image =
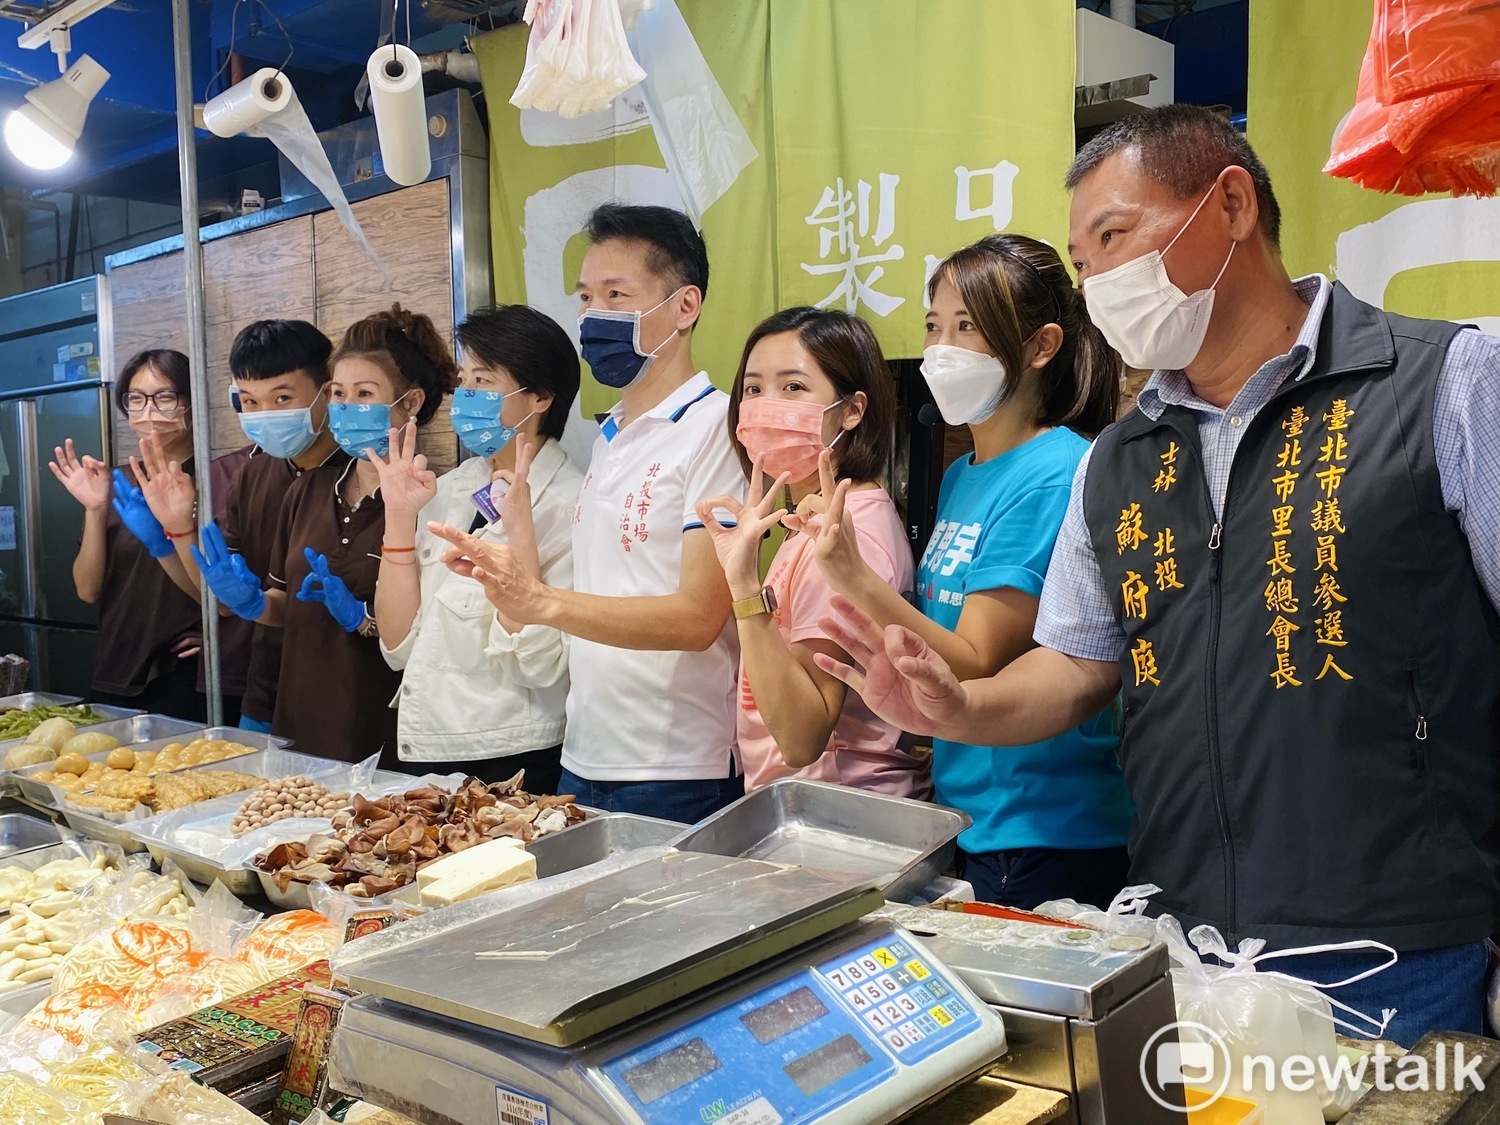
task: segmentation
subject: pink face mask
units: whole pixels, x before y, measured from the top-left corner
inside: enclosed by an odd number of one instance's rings
[[[816,403],[759,396],[741,401],[736,436],[752,460],[764,454],[763,470],[773,478],[787,472],[790,482],[800,481],[816,473],[818,458],[824,447],[822,436],[823,417],[827,410],[844,404],[842,400],[821,408]],[[841,431],[827,447],[832,448],[846,431]]]

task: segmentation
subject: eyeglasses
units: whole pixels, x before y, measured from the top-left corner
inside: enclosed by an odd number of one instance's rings
[[[144,413],[149,405],[154,405],[158,412],[165,414],[175,413],[186,406],[185,396],[174,390],[163,390],[148,394],[137,392],[128,392],[121,398],[126,412],[132,414]]]

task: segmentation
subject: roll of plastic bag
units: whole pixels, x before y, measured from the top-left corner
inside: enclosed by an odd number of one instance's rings
[[[732,186],[741,171],[759,155],[673,0],[656,0],[653,7],[635,13],[635,26],[627,35],[636,59],[647,72],[641,90],[659,147],[683,198],[688,215],[701,230],[703,213]]]
[[[326,198],[347,230],[385,278],[389,273],[366,237],[345,196],[322,145],[287,75],[272,68],[263,68],[206,103],[203,112],[206,128],[222,138],[244,133],[269,139]]]
[[[367,73],[385,175],[398,184],[409,186],[423,182],[431,171],[431,162],[421,62],[417,55],[406,45],[378,47],[368,60]]]

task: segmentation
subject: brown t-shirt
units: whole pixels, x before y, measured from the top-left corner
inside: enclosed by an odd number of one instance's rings
[[[286,589],[282,657],[273,733],[293,739],[297,751],[352,762],[396,746],[396,712],[389,707],[401,683],[401,673],[390,669],[380,651],[378,639],[343,630],[322,603],[302,601],[295,596],[311,569],[303,553],[309,547],[328,558],[330,572],[343,580],[354,597],[372,605],[375,595],[384,525],[383,501],[377,492],[351,510],[342,500],[338,488],[347,473],[355,471],[352,461],[311,470],[291,485],[283,503],[268,576],[272,585]]]
[[[92,681],[93,690],[117,696],[138,696],[151,682],[176,667],[180,659],[171,649],[182,638],[201,634],[201,615],[198,601],[183,593],[135,536],[124,527],[111,505],[107,512],[105,532],[105,565],[99,605],[99,622]],[[133,484],[134,475],[128,465],[120,467]],[[182,467],[191,476],[193,469],[191,460]]]
[[[287,459],[276,458],[255,447],[228,491],[225,509],[220,524],[228,547],[243,554],[251,572],[264,580],[271,571],[281,569],[272,563],[272,552],[284,500],[293,483],[308,472]],[[241,709],[243,714],[262,723],[270,723],[274,717],[282,654],[282,629],[254,625]],[[346,453],[337,448],[325,464],[341,467],[349,462]]]

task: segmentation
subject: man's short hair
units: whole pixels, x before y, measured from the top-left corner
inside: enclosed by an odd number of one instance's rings
[[[609,203],[597,207],[588,218],[584,233],[593,244],[614,240],[641,242],[647,249],[647,268],[663,282],[670,293],[686,285],[693,285],[706,299],[709,277],[709,262],[705,243],[687,216],[682,212],[666,207]]]
[[[329,359],[334,346],[315,325],[301,320],[277,319],[255,321],[241,329],[232,343],[229,359],[231,376],[236,380],[258,381],[274,378],[296,371],[305,371],[317,386],[323,385],[329,380]]]
[[[1259,226],[1268,240],[1279,249],[1281,215],[1268,172],[1244,135],[1218,114],[1206,108],[1175,103],[1121,119],[1087,142],[1075,157],[1066,174],[1065,185],[1072,192],[1082,178],[1115,152],[1133,148],[1144,170],[1182,199],[1201,195],[1223,170],[1234,165],[1244,168],[1252,177],[1259,211]]]

